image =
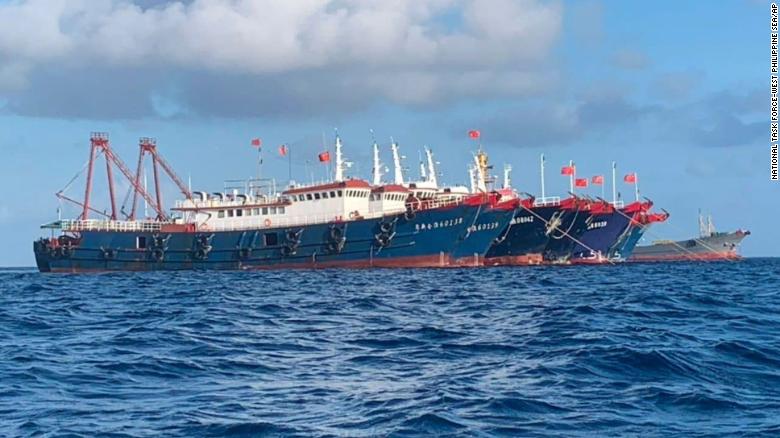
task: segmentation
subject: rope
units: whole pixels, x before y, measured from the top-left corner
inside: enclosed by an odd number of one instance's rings
[[[562,232],[565,236],[570,238],[573,241],[584,247],[589,250],[595,254],[599,252],[595,250],[571,235],[568,232],[561,229],[556,225],[554,225],[554,228]],[[524,209],[536,217],[540,220],[547,225],[551,223],[546,220],[541,216],[534,212],[530,209],[521,203],[519,205]],[[605,260],[611,264],[615,263],[607,258]],[[579,214],[579,207],[576,213]],[[571,230],[571,227],[568,229]]]
[[[88,167],[90,160],[88,159],[81,168],[68,182],[58,193],[65,193],[70,187],[86,169]],[[95,160],[104,152],[102,150],[98,150]]]

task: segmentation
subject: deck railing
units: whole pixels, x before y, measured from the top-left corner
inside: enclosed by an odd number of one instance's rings
[[[555,206],[560,204],[560,198],[559,196],[555,196],[553,197],[544,197],[536,198],[534,201],[534,206]]]
[[[104,220],[91,219],[87,220],[62,220],[59,227],[64,231],[69,231],[73,232],[82,231],[106,231],[129,232],[156,232],[160,230],[163,223],[155,221],[126,221]]]

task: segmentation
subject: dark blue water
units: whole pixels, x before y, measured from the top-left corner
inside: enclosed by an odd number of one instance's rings
[[[653,436],[780,435],[780,260],[758,259],[736,263],[627,265],[623,266],[420,270],[326,271],[72,275],[41,275],[32,271],[0,271],[0,435],[233,436],[299,436],[472,435]]]

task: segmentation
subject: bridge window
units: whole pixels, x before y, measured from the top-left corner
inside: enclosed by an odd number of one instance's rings
[[[217,214],[218,218],[224,218],[225,216],[225,210],[219,210]]]
[[[340,190],[337,191],[338,197],[342,197],[342,191]]]
[[[308,193],[306,195],[307,200],[311,200],[310,201],[313,199],[312,194]]]
[[[333,198],[337,197],[336,196],[336,193],[333,191],[330,192],[330,197]]]
[[[243,216],[243,211],[242,209],[239,209],[235,210],[235,213],[237,217],[239,217]]]
[[[252,214],[255,215],[259,215],[260,213],[260,209],[258,208],[253,208],[252,210]]]
[[[263,207],[262,210],[262,215],[267,215],[268,213],[268,207]]]
[[[279,215],[280,214],[284,214],[285,212],[285,208],[283,207],[278,207],[277,211]]]
[[[322,198],[324,199],[328,199],[328,194],[327,192],[323,192],[322,194]]]
[[[314,195],[314,199],[317,200],[319,200],[321,198],[320,193],[315,193]]]
[[[227,213],[228,217],[233,217],[234,215],[234,210],[230,209],[232,210],[227,210]]]
[[[269,209],[269,213],[273,215],[274,213],[275,215],[277,211],[276,207],[270,207]]]

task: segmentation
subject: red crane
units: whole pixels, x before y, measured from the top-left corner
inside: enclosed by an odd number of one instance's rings
[[[142,138],[140,142],[140,151],[138,163],[138,169],[135,176],[111,148],[107,133],[91,133],[90,142],[90,154],[87,169],[87,179],[83,203],[67,197],[62,190],[56,194],[59,198],[73,203],[83,208],[79,219],[86,220],[90,211],[107,216],[112,220],[117,220],[117,214],[112,163],[116,166],[132,186],[133,192],[133,208],[129,219],[134,221],[138,194],[144,198],[157,214],[157,220],[164,221],[168,219],[163,206],[158,169],[159,164],[179,188],[187,199],[192,199],[191,193],[167,162],[156,152],[156,140],[148,138]],[[111,215],[107,215],[91,207],[90,204],[94,173],[94,165],[100,152],[104,155],[106,163],[106,169],[111,207]],[[141,185],[141,175],[144,155],[148,153],[152,155],[154,172],[156,201]]]

